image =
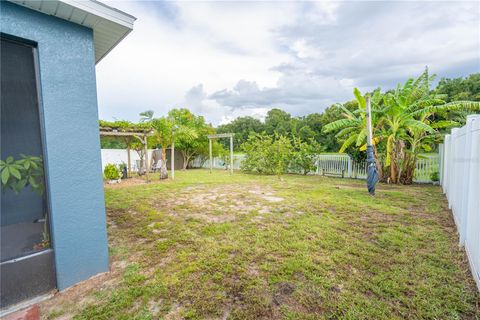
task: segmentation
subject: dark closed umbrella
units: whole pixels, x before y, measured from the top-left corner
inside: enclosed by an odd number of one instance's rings
[[[368,191],[371,195],[375,195],[375,186],[378,181],[378,174],[376,166],[376,164],[373,151],[373,147],[370,145],[368,146],[367,147],[367,185]]]
[[[375,186],[378,181],[378,174],[374,155],[373,151],[372,140],[372,132],[371,113],[370,96],[371,95],[367,94],[366,99],[366,110],[367,132],[367,185],[368,191],[371,195],[375,195]]]

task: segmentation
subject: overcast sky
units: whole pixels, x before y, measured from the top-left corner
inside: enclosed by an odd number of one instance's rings
[[[417,2],[356,1],[342,2],[243,2],[105,1],[110,5],[138,17],[132,33],[125,39],[97,65],[97,81],[100,118],[105,120],[124,119],[137,121],[141,111],[152,109],[157,116],[165,115],[172,107],[186,107],[215,125],[228,122],[236,117],[248,115],[263,118],[268,110],[274,107],[283,109],[297,116],[322,111],[331,104],[352,99],[353,88],[358,87],[363,91],[379,87],[389,89],[410,77],[419,75],[426,66],[440,77],[461,77],[480,70],[480,2],[451,2],[439,1]]]

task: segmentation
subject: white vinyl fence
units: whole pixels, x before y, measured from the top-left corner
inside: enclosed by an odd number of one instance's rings
[[[452,129],[451,133],[445,136],[444,144],[440,145],[441,163],[440,179],[442,187],[447,197],[458,231],[461,245],[465,247],[473,275],[480,291],[480,115],[467,116],[467,123],[464,127]]]
[[[191,163],[191,167],[196,168],[210,168],[209,158],[205,158],[197,157]],[[228,167],[230,163],[222,158],[220,157],[213,157],[213,168],[216,169],[229,169]],[[242,162],[245,158],[245,154],[234,154],[233,159],[233,169],[235,170],[239,170]]]
[[[114,164],[119,165],[123,163],[126,164],[128,163],[128,154],[126,149],[101,149],[102,170],[108,164]],[[139,154],[134,150],[130,151],[132,170],[134,171],[138,171],[137,163],[140,159]],[[148,158],[150,161],[152,154],[153,150],[149,148],[148,153]]]
[[[316,161],[316,169],[315,174],[360,179],[366,179],[367,173],[367,166],[366,161],[357,162],[352,160],[347,154],[319,154]],[[439,172],[439,159],[438,155],[430,155],[430,156],[418,159],[414,178],[414,182],[425,183],[433,182],[431,180],[432,173]],[[128,158],[126,149],[101,149],[102,168],[111,163],[119,165],[123,163],[127,164]],[[194,168],[209,168],[209,158],[195,158],[190,165]],[[228,164],[220,157],[213,157],[213,168],[218,169],[228,169]],[[241,163],[245,158],[245,154],[234,154],[234,159],[233,168],[236,170],[240,169]],[[136,151],[131,150],[131,156],[132,170],[137,171],[137,164],[140,158]],[[150,148],[148,151],[148,158],[151,159],[152,151]]]
[[[347,178],[366,179],[367,175],[367,165],[366,161],[362,161],[358,162],[351,159],[349,155],[345,154],[318,154],[316,162],[316,169],[314,174],[320,175],[335,176]],[[430,183],[432,182],[431,178],[433,173],[439,173],[439,158],[438,154],[420,157],[417,161],[416,168],[414,177],[414,181],[420,183]],[[197,168],[209,168],[210,166],[208,158],[196,158],[192,163],[192,167]],[[213,157],[213,169],[228,169],[229,162],[226,163],[221,157]],[[240,169],[241,164],[246,155],[243,154],[234,154],[234,164],[233,166],[235,170]]]

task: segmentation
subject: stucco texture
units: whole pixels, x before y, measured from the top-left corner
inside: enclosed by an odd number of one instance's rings
[[[31,10],[2,0],[0,6],[0,32],[36,42],[38,47],[41,105],[40,119],[43,127],[45,166],[50,209],[51,228],[57,276],[57,286],[61,290],[101,272],[108,271],[108,250],[99,140],[93,33],[91,29]]]

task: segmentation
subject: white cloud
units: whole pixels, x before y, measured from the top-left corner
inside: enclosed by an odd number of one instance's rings
[[[331,103],[350,99],[354,85],[365,91],[377,86],[392,87],[398,82],[420,73],[426,64],[432,71],[445,76],[462,76],[479,70],[480,34],[480,3],[442,2],[291,2],[113,2],[109,4],[136,16],[135,30],[97,66],[97,75],[100,118],[137,120],[139,112],[152,108],[158,116],[165,114],[173,107],[187,107],[206,117],[207,121],[218,124],[238,116],[251,115],[262,119],[271,107],[281,107],[296,115],[321,111]]]

